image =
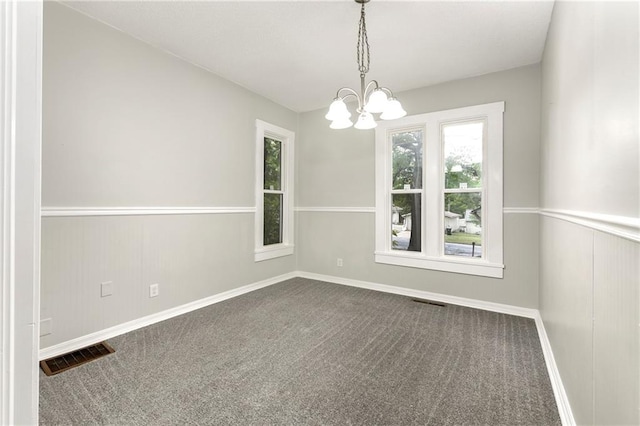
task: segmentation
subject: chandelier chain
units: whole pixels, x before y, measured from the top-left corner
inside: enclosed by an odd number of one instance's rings
[[[369,71],[370,59],[369,46],[367,33],[366,29],[365,12],[365,3],[362,3],[361,10],[361,15],[359,25],[359,29],[357,43],[357,55],[358,69],[362,76]]]

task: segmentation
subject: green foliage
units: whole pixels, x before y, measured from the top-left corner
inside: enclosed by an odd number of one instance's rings
[[[450,166],[448,165],[450,157],[449,156],[445,164],[447,168],[447,172],[445,174],[445,188],[460,188],[460,183],[466,183],[468,188],[482,188],[481,167],[481,163],[465,164],[455,163]],[[456,172],[451,171],[451,168],[456,165],[461,166],[462,171]],[[454,163],[454,161],[450,162]]]
[[[282,242],[282,194],[268,194],[264,194],[264,208],[263,245],[267,245],[278,244]]]
[[[398,133],[393,135],[393,160],[392,168],[393,172],[392,181],[392,189],[403,189],[406,183],[413,189],[422,187],[422,131],[408,132]]]
[[[455,232],[450,235],[444,235],[444,239],[446,243],[451,243],[466,244],[471,245],[474,241],[478,247],[481,246],[481,235],[462,233],[457,233]]]
[[[282,204],[283,196],[279,193],[264,193],[264,200],[263,245],[269,245],[282,243]],[[282,142],[277,140],[265,137],[264,140],[264,190],[282,191]]]
[[[462,215],[464,217],[466,210],[473,210],[481,208],[481,193],[445,193],[445,210]],[[481,217],[472,217],[470,221],[479,223]]]
[[[282,142],[277,140],[265,137],[264,140],[264,189],[279,190],[281,189],[281,178],[282,156]]]
[[[404,185],[410,185],[410,189],[422,188],[423,139],[423,132],[419,131],[400,132],[393,135],[392,140],[393,145],[392,184],[393,189],[404,189]],[[421,196],[418,194],[397,194],[393,196],[393,205],[402,209],[400,215],[411,214],[411,231],[409,245],[407,250],[412,251],[421,251]]]

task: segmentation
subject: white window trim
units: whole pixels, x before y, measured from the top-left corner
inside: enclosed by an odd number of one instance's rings
[[[503,123],[504,101],[411,116],[389,122],[379,121],[376,130],[376,239],[375,262],[380,263],[497,278],[503,278]],[[441,129],[443,124],[473,120],[486,120],[486,142],[483,147],[483,258],[479,259],[449,256],[444,256],[444,223],[442,219],[444,178],[443,171]],[[406,252],[391,249],[391,234],[390,230],[391,216],[391,164],[390,133],[406,130],[420,129],[424,131],[423,201],[422,252]],[[431,158],[439,159],[435,168]]]
[[[291,131],[257,119],[256,124],[256,169],[255,192],[256,202],[255,225],[255,247],[254,258],[255,262],[291,255],[294,253],[294,181],[293,177],[294,167],[294,147],[295,133]],[[283,194],[282,229],[282,243],[264,246],[263,242],[264,212],[263,194],[264,190],[264,137],[268,137],[282,141],[282,188]]]

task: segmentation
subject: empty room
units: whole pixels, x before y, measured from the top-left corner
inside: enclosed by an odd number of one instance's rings
[[[2,361],[1,424],[86,425],[269,424],[456,425],[640,425],[640,8],[638,2],[301,0],[297,1],[5,1],[0,4],[2,55],[2,278],[0,338]]]

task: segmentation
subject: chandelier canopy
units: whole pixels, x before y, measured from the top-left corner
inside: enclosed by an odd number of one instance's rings
[[[365,4],[370,0],[353,0],[361,5],[361,10],[357,42],[357,60],[361,83],[360,93],[348,87],[343,87],[338,90],[325,118],[331,121],[331,129],[344,129],[352,126],[351,115],[344,100],[354,96],[358,102],[357,112],[359,115],[354,127],[358,129],[371,129],[377,126],[372,114],[381,113],[380,118],[384,120],[391,120],[403,117],[407,114],[389,88],[379,86],[377,80],[372,80],[365,85],[366,74],[369,70],[370,56],[365,17]]]

